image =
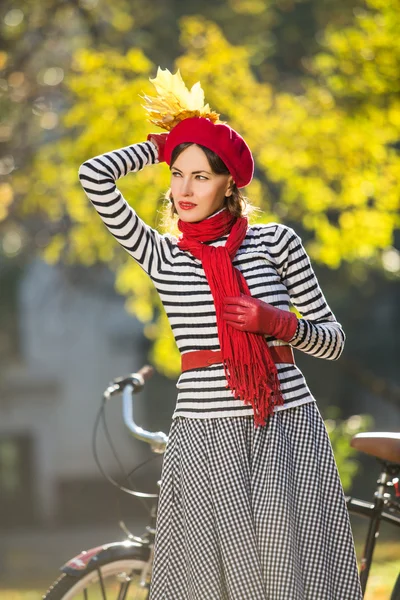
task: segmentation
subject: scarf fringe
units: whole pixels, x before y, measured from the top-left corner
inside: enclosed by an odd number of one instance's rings
[[[245,338],[240,345],[232,345],[228,331],[226,336],[222,335],[221,344],[226,350],[223,363],[228,385],[236,399],[241,399],[245,403],[253,407],[255,426],[263,426],[267,418],[273,414],[275,407],[283,405],[283,400],[276,366],[271,357],[265,339],[259,334],[240,333]]]

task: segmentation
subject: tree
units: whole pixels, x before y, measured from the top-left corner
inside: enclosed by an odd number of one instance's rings
[[[270,82],[260,80],[253,69],[254,47],[230,43],[216,24],[202,17],[185,17],[181,22],[181,55],[176,61],[189,85],[201,79],[209,104],[245,136],[253,150],[256,161],[256,176],[248,191],[252,201],[264,210],[263,219],[283,220],[303,229],[308,249],[315,259],[333,268],[343,263],[363,268],[367,264],[379,264],[381,253],[391,247],[395,230],[398,226],[399,158],[392,145],[399,139],[400,114],[397,77],[399,54],[394,33],[399,26],[399,0],[388,6],[379,0],[368,0],[367,9],[357,11],[352,23],[345,27],[336,25],[327,28],[322,43],[322,50],[306,60],[307,74],[298,80],[294,91],[284,91]],[[159,366],[172,373],[178,366],[178,356],[156,294],[146,276],[116,245],[90,207],[77,181],[77,166],[90,156],[144,139],[151,128],[146,122],[139,94],[152,92],[147,78],[155,72],[156,66],[138,46],[123,51],[106,47],[87,50],[78,49],[64,80],[71,101],[58,130],[60,139],[40,147],[29,169],[15,175],[14,192],[22,198],[24,213],[46,216],[54,236],[43,252],[46,260],[91,265],[101,261],[115,270],[117,289],[127,296],[127,307],[146,323],[145,332],[154,342],[154,359]],[[140,215],[150,224],[157,225],[162,196],[168,186],[168,171],[165,166],[157,166],[120,182],[120,187]]]
[[[309,252],[322,263],[335,268],[343,261],[378,261],[382,250],[391,246],[395,229],[399,226],[399,177],[400,159],[392,144],[400,139],[400,110],[397,72],[400,65],[398,46],[394,32],[400,24],[400,12],[381,2],[380,12],[358,12],[353,26],[343,29],[327,29],[323,50],[309,61],[309,77],[302,80],[304,91],[300,93],[275,93],[271,87],[255,82],[247,63],[246,49],[229,47],[214,25],[193,19],[185,22],[184,39],[187,49],[186,54],[177,61],[183,72],[201,79],[209,90],[208,97],[212,106],[217,106],[245,136],[254,151],[259,172],[271,191],[278,185],[278,197],[267,198],[278,215],[294,222],[300,222],[310,234]],[[371,2],[371,8],[377,6],[379,2]],[[371,65],[371,55],[376,58]]]
[[[99,49],[115,45],[123,51],[131,47],[133,34],[138,45],[150,47],[154,42],[152,35],[144,33],[149,24],[158,19],[163,11],[157,2],[149,0],[120,0],[110,3],[105,0],[44,0],[40,3],[29,0],[22,0],[16,9],[13,0],[4,0],[0,9],[0,132],[0,175],[11,176],[28,167],[38,147],[60,137],[60,116],[71,102],[66,77],[70,70],[74,52],[84,47]],[[50,233],[39,217],[21,220],[21,198],[9,177],[0,186],[0,231],[6,256],[13,257],[24,247],[28,255],[46,245]]]

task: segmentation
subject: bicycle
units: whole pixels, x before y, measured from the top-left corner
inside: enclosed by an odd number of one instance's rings
[[[150,520],[142,537],[133,536],[123,527],[124,534],[128,534],[126,539],[120,542],[108,543],[82,552],[65,563],[61,568],[62,574],[50,587],[43,597],[43,600],[71,600],[78,597],[87,600],[95,599],[108,600],[112,598],[116,600],[128,600],[128,591],[130,600],[149,600],[150,582],[155,534],[158,494],[148,494],[127,489],[118,484],[119,488],[137,497],[151,499]],[[153,452],[163,455],[169,437],[163,432],[149,432],[136,425],[133,416],[133,394],[140,391],[153,372],[152,367],[146,366],[139,371],[126,377],[114,379],[103,394],[103,406],[114,395],[122,393],[123,407],[123,417],[125,424],[136,438],[149,444]],[[99,420],[99,413],[96,424]]]
[[[71,600],[79,598],[109,600],[149,600],[151,571],[152,567],[158,499],[158,494],[147,494],[126,489],[136,497],[151,499],[150,521],[141,537],[135,536],[124,530],[128,535],[126,540],[106,544],[83,552],[71,559],[61,567],[62,575],[49,587],[42,600]],[[365,592],[380,522],[385,521],[400,528],[400,503],[392,494],[400,495],[398,476],[400,472],[400,434],[363,433],[352,437],[351,445],[358,450],[374,456],[383,464],[373,501],[368,502],[348,496],[346,501],[349,512],[369,518],[370,520],[360,571],[363,596]],[[133,415],[133,394],[141,390],[145,382],[152,374],[152,367],[144,367],[138,372],[125,377],[115,379],[103,393],[103,404],[116,394],[122,394],[124,423],[136,438],[149,444],[153,452],[163,455],[169,438],[164,432],[151,432],[144,430],[135,423]],[[400,600],[400,574],[398,575],[390,600]]]
[[[377,459],[380,465],[380,473],[377,481],[377,485],[372,502],[367,502],[350,496],[346,496],[346,502],[349,513],[368,518],[370,522],[368,527],[363,554],[360,564],[360,579],[362,591],[364,597],[371,567],[375,546],[379,533],[381,522],[385,522],[400,528],[400,485],[399,481],[400,469],[400,433],[384,433],[372,432],[355,434],[350,443],[353,448]],[[390,600],[400,600],[400,572],[390,596]]]

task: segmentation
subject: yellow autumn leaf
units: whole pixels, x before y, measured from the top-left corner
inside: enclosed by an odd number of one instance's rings
[[[218,122],[219,115],[211,110],[209,105],[204,103],[205,101],[204,92],[201,86],[200,82],[196,82],[189,90],[183,80],[179,68],[174,75],[167,69],[164,70],[159,67],[157,71],[157,76],[149,81],[154,85],[158,96],[143,95],[146,102],[144,107],[148,114],[149,121],[158,126],[170,132],[176,124],[185,119],[191,117],[205,117],[214,122]]]

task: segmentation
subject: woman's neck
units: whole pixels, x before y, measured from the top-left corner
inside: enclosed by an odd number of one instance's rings
[[[225,210],[226,210],[226,207],[225,206],[223,207],[210,215],[203,220],[205,220],[209,219],[214,216],[220,213]]]

